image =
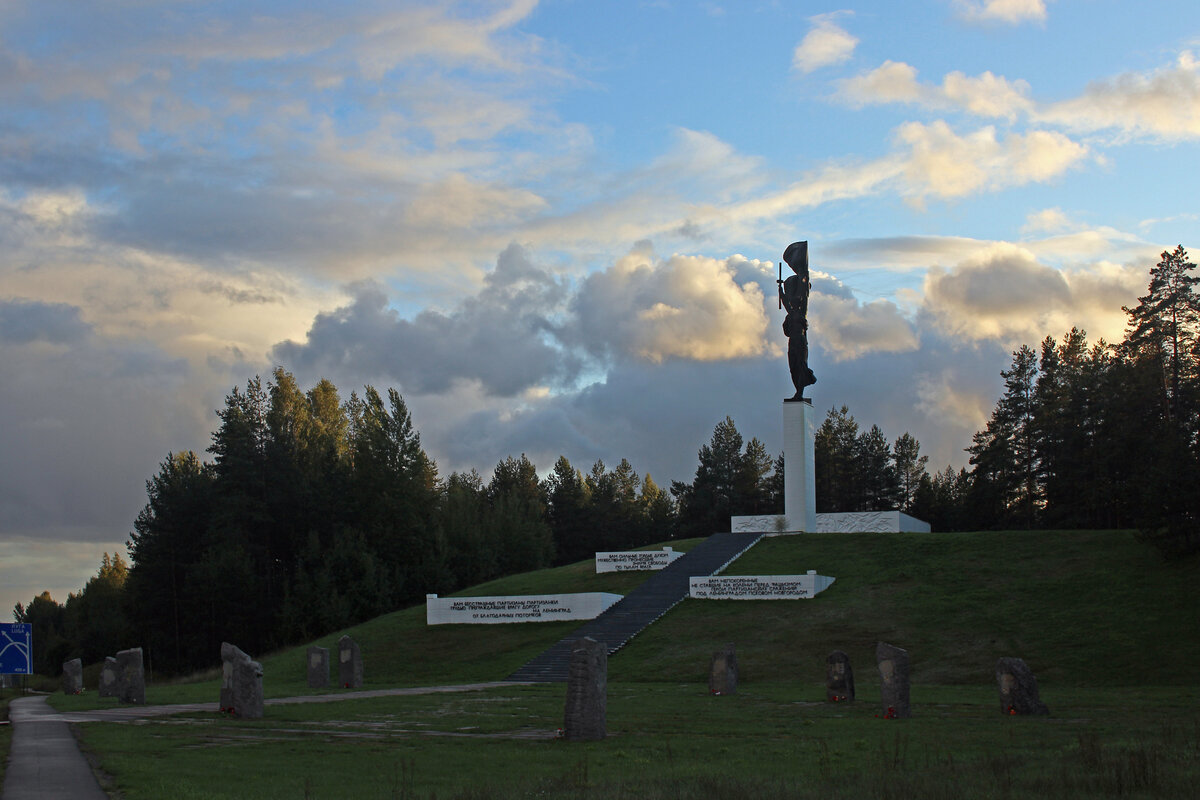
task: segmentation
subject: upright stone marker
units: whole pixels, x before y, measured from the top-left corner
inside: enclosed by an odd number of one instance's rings
[[[729,695],[736,694],[738,681],[738,670],[735,647],[733,643],[728,643],[723,651],[714,652],[710,664],[709,687],[710,694],[719,695]]]
[[[835,650],[826,658],[826,697],[828,702],[853,702],[855,698],[855,690],[853,673],[849,657],[843,651]]]
[[[118,694],[117,698],[120,703],[145,705],[145,681],[143,661],[143,652],[140,647],[117,652],[116,661]]]
[[[343,636],[338,640],[339,656],[339,683],[344,688],[360,688],[363,684],[363,665],[359,645],[348,636]]]
[[[909,718],[911,714],[909,697],[910,693],[909,656],[906,650],[881,642],[877,646],[876,652],[877,664],[881,679],[881,696],[884,718]]]
[[[101,670],[99,682],[99,697],[119,697],[120,693],[118,661],[115,657],[107,656]]]
[[[998,660],[995,670],[999,690],[1001,710],[1004,714],[1027,715],[1049,715],[1048,707],[1040,699],[1036,678],[1023,660],[1019,658],[1003,657]]]
[[[77,658],[63,663],[62,688],[64,694],[72,695],[81,693],[83,689],[82,680],[82,666],[81,659]]]
[[[324,688],[329,686],[330,673],[329,652],[328,648],[312,646],[307,649],[307,683],[310,688]]]
[[[263,672],[261,664],[248,658],[234,662],[232,691],[233,713],[236,717],[248,719],[260,719],[264,716],[263,688],[262,684]]]
[[[223,680],[221,691],[220,708],[224,711],[230,711],[238,718],[258,719],[263,717],[263,691],[262,684],[263,670],[260,663],[251,659],[248,655],[232,644],[222,642],[221,649]]]
[[[607,670],[607,646],[587,636],[573,643],[568,673],[564,718],[564,736],[569,741],[597,741],[606,738]]]

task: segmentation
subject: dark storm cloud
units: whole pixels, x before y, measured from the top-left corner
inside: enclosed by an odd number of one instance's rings
[[[18,344],[0,340],[0,407],[6,409],[3,442],[0,452],[0,529],[10,535],[123,541],[140,506],[145,502],[144,483],[167,452],[185,447],[203,447],[205,440],[197,428],[210,420],[193,413],[192,403],[181,402],[181,390],[190,377],[186,363],[147,345],[112,342],[93,335],[48,352],[35,341]]]
[[[404,392],[437,393],[449,391],[457,380],[477,380],[490,395],[513,396],[533,386],[572,380],[580,368],[580,360],[556,344],[553,316],[564,300],[564,288],[550,276],[531,264],[521,248],[512,245],[498,258],[496,270],[486,278],[483,289],[448,312],[424,310],[409,321],[390,308],[384,290],[375,283],[359,284],[353,304],[316,317],[304,343],[285,342],[274,347],[271,358],[292,368],[310,371],[328,370],[385,376],[398,382]]]
[[[83,340],[91,332],[91,327],[81,319],[79,308],[68,304],[20,300],[0,301],[0,341],[15,344],[24,344],[41,341],[57,344],[72,344]]]

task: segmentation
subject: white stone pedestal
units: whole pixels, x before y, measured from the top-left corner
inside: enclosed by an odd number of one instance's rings
[[[735,532],[755,532],[778,533],[817,532],[818,528],[815,498],[815,413],[811,403],[800,401],[784,401],[782,410],[784,441],[784,515],[736,516],[731,518],[731,529]]]
[[[810,402],[796,401],[783,401],[784,452],[784,512],[788,530],[800,530],[813,533],[817,530],[815,492],[815,412]]]

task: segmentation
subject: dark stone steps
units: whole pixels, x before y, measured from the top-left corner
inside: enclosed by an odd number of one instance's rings
[[[506,678],[510,681],[560,682],[566,681],[572,646],[575,641],[586,636],[605,644],[610,656],[688,595],[691,577],[716,574],[757,542],[763,534],[719,533],[710,537],[660,571],[656,572],[642,584],[596,618],[585,623]]]

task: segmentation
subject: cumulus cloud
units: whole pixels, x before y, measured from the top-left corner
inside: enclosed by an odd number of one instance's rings
[[[940,86],[920,83],[917,79],[917,70],[909,64],[888,60],[874,70],[838,82],[840,97],[853,105],[862,106],[871,104],[904,103],[939,109],[960,109],[977,116],[1012,119],[1031,110],[1032,102],[1027,98],[1031,87],[1023,80],[1012,81],[988,71],[972,78],[959,71],[948,73]]]
[[[962,18],[972,21],[1017,24],[1027,21],[1044,21],[1047,14],[1045,0],[954,0]]]
[[[583,281],[571,305],[584,346],[597,355],[622,354],[658,363],[671,358],[711,361],[743,358],[764,353],[767,324],[762,288],[755,281],[737,282],[738,257],[722,260],[704,257],[677,255],[658,261],[649,249],[641,246],[622,258],[609,269],[591,274]]]
[[[1072,227],[1072,223],[1064,212],[1060,208],[1054,207],[1027,214],[1026,222],[1022,227],[1022,233],[1059,232]]]
[[[1179,141],[1200,137],[1200,62],[1191,51],[1183,51],[1172,65],[1146,72],[1128,72],[1090,84],[1079,96],[1056,102],[1040,103],[1031,98],[1031,86],[1022,79],[1011,80],[988,71],[973,77],[957,71],[946,74],[940,85],[919,82],[916,68],[906,63],[889,61],[872,70],[838,82],[838,97],[853,106],[898,103],[916,105],[926,109],[962,111],[977,116],[1003,119],[1011,122],[1023,117],[1033,122],[1079,132],[1114,131],[1121,141],[1137,138]]]
[[[794,50],[792,67],[803,73],[809,73],[819,68],[843,62],[850,59],[859,40],[838,25],[835,20],[840,15],[835,13],[815,16],[809,19],[812,25],[809,31]]]
[[[1124,73],[1110,79],[1090,84],[1081,96],[1046,106],[1038,111],[1038,120],[1079,131],[1114,130],[1124,138],[1146,137],[1171,141],[1200,138],[1200,63],[1190,51],[1185,51],[1178,58],[1175,64],[1149,73]]]
[[[1035,342],[1047,335],[1058,335],[1076,325],[1099,337],[1113,338],[1120,333],[1123,314],[1119,308],[1136,297],[1139,282],[1144,279],[1144,269],[1136,266],[1121,266],[1107,262],[1091,263],[1068,269],[1058,269],[1039,261],[1030,249],[1007,243],[1000,243],[950,269],[932,266],[925,276],[922,314],[947,333],[971,340],[992,340],[1011,345]]]
[[[390,307],[386,290],[374,281],[356,286],[351,304],[316,315],[304,341],[281,342],[270,351],[273,359],[309,374],[333,372],[378,376],[397,381],[405,392],[440,394],[474,384],[486,395],[515,398],[546,387],[569,388],[589,368],[594,371],[627,361],[659,363],[675,359],[706,362],[753,358],[771,350],[762,282],[768,279],[771,266],[734,255],[725,259],[680,255],[657,258],[648,243],[642,243],[606,269],[595,271],[573,283],[537,265],[524,248],[514,244],[504,250],[479,290],[461,299],[450,310],[425,309],[408,319]]]
[[[531,263],[523,248],[513,244],[502,253],[482,288],[446,312],[427,308],[408,320],[389,307],[385,290],[374,281],[356,286],[352,304],[316,316],[304,342],[285,341],[272,348],[272,359],[309,371],[333,368],[363,375],[375,375],[394,380],[407,392],[440,393],[448,391],[460,381],[478,382],[491,394],[512,397],[540,383],[570,381],[579,365],[556,344],[554,314],[565,298],[563,285]]]
[[[814,292],[811,305],[811,335],[820,338],[824,348],[835,362],[857,358],[867,353],[895,353],[916,350],[919,345],[919,340],[911,322],[892,301],[880,300],[862,303],[853,298],[819,295]]]
[[[962,137],[941,120],[929,125],[915,122],[905,123],[897,130],[897,139],[910,150],[904,165],[905,192],[910,196],[919,200],[927,196],[954,198],[977,192],[1048,180],[1061,174],[1086,156],[1089,149],[1056,132],[1034,131],[1024,135],[1013,133],[1000,140],[990,125]]]

